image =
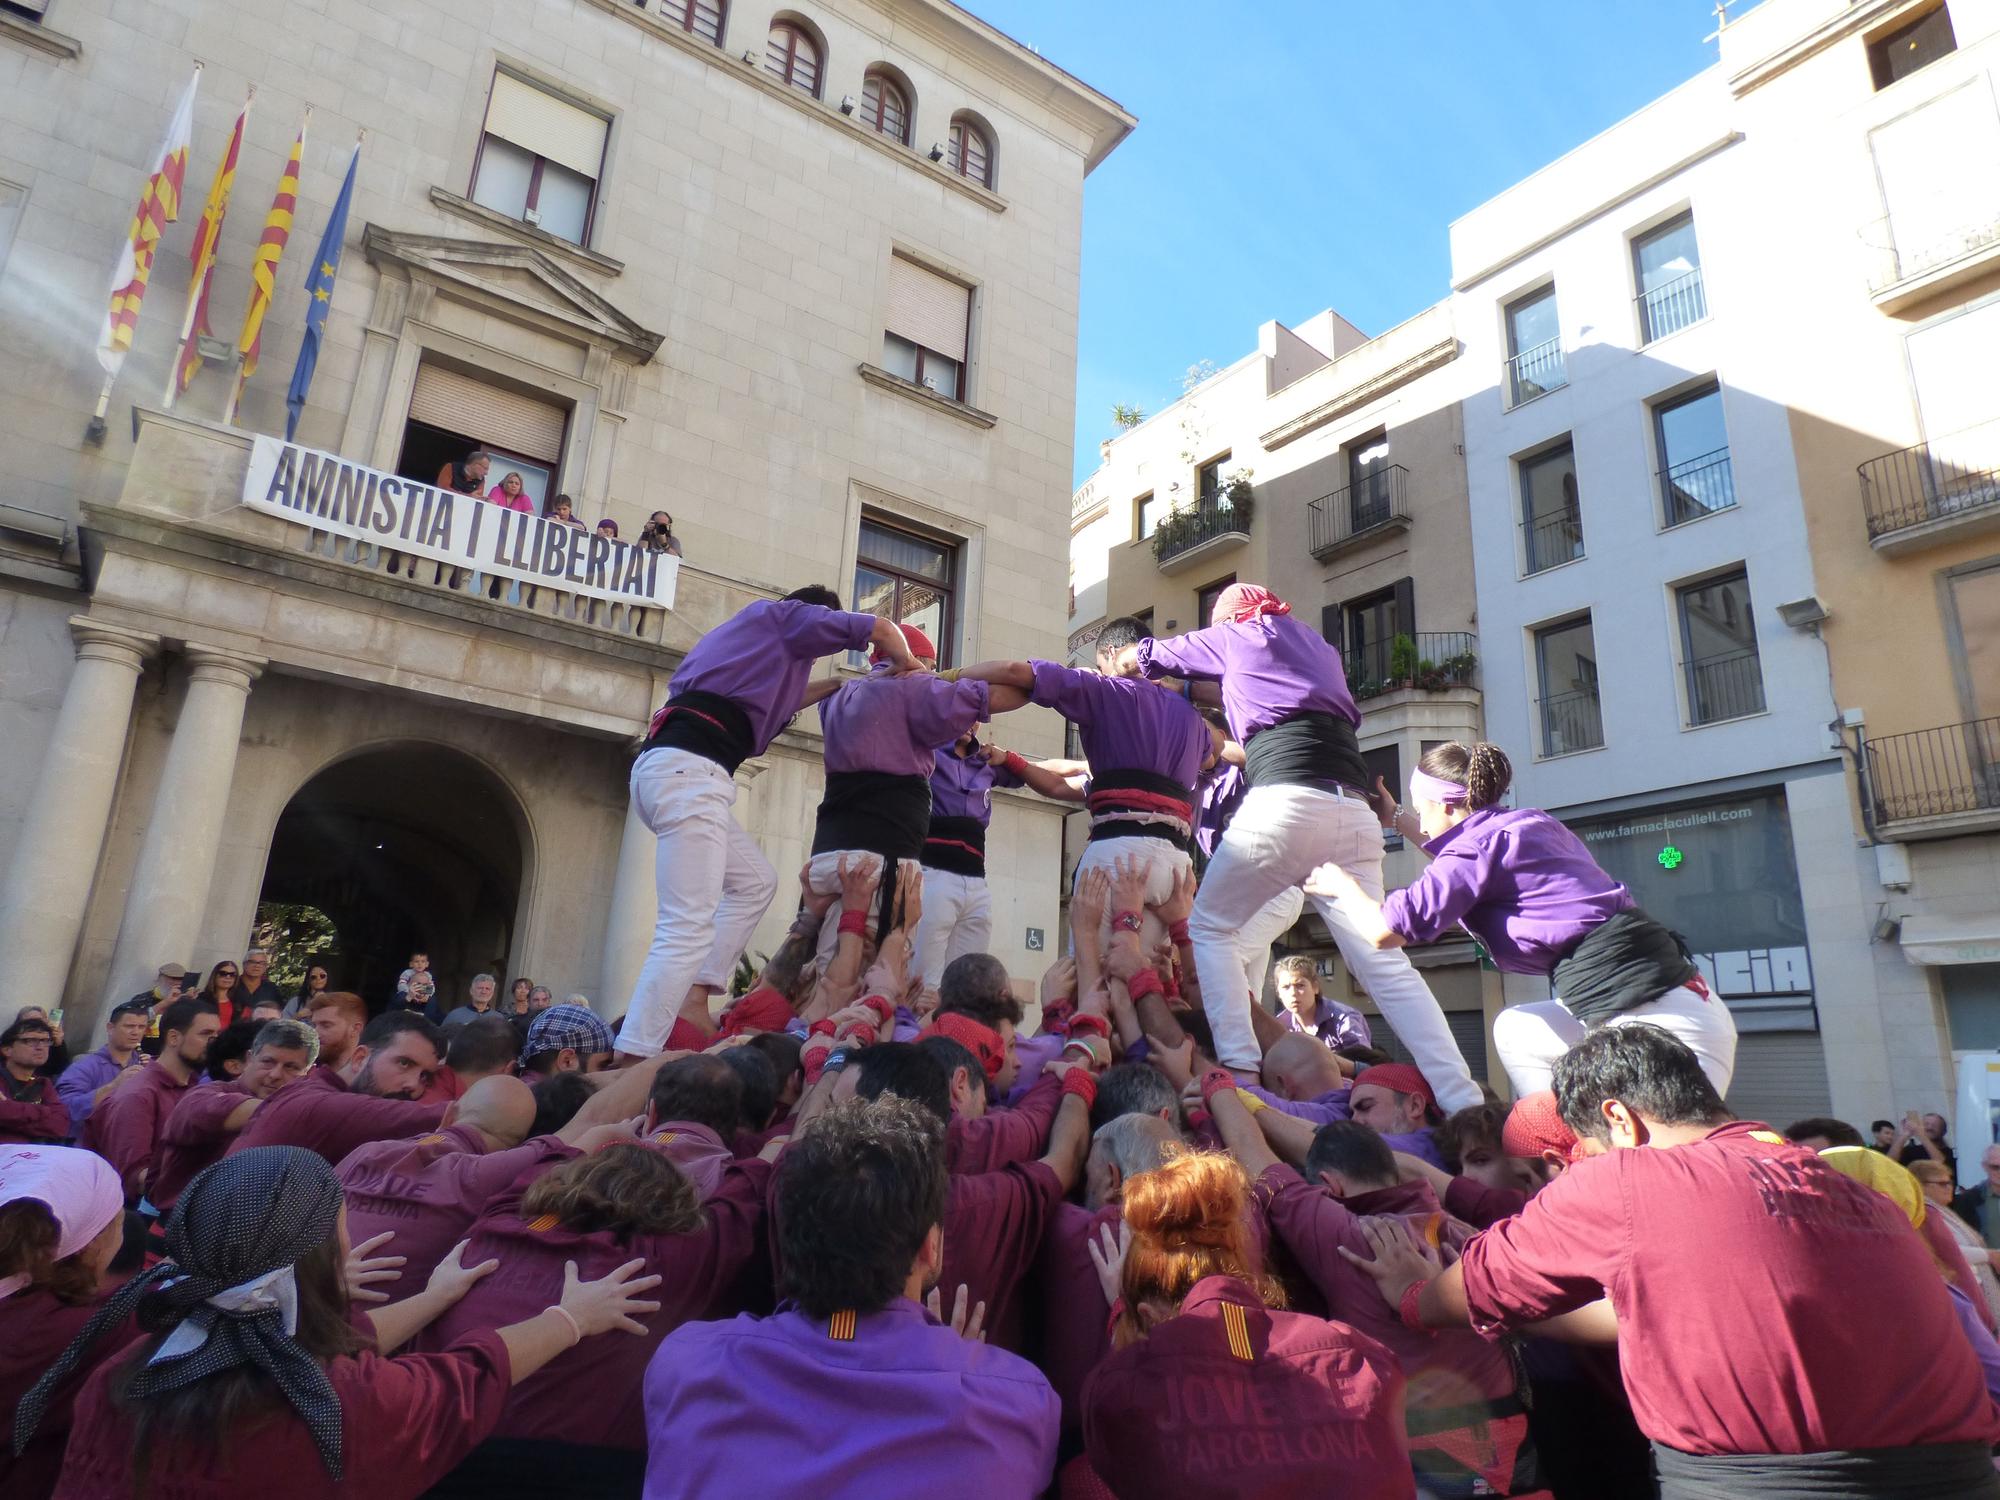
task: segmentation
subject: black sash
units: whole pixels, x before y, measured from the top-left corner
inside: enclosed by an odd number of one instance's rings
[[[721,695],[693,690],[672,697],[655,716],[653,731],[642,747],[642,751],[663,747],[678,748],[714,761],[732,774],[754,751],[754,739],[747,713],[735,701]]]
[[[818,810],[812,854],[841,850],[866,850],[888,859],[921,859],[930,823],[931,789],[929,775],[898,775],[880,772],[828,772],[824,797]],[[893,881],[885,877],[884,886],[893,886]]]
[[[1636,908],[1613,915],[1579,939],[1556,965],[1552,975],[1556,996],[1575,1018],[1588,1027],[1653,1000],[1697,976],[1698,971],[1682,938]]]
[[[1662,1500],[1836,1500],[1996,1500],[2000,1486],[1986,1445],[1977,1442],[1795,1454],[1749,1455],[1693,1455],[1653,1443]]]
[[[921,859],[924,867],[969,877],[984,878],[987,826],[976,817],[945,815],[932,813]]]
[[[1246,781],[1251,788],[1279,785],[1325,786],[1331,782],[1367,793],[1373,780],[1362,757],[1353,726],[1332,714],[1303,710],[1255,734],[1245,743]]]

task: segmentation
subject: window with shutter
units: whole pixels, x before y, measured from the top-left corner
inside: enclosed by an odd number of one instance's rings
[[[469,195],[475,202],[579,245],[587,240],[608,136],[609,120],[501,72],[496,72]]]
[[[425,362],[419,366],[409,412],[410,419],[470,438],[473,442],[552,465],[560,459],[569,411],[562,406],[490,384],[454,369]]]
[[[971,294],[968,288],[924,268],[898,254],[891,259],[888,315],[885,322],[884,365],[888,370],[951,400],[964,401],[964,366],[967,352]]]
[[[950,129],[948,163],[952,170],[989,187],[993,185],[991,144],[983,130],[970,119],[960,117],[953,121]]]
[[[772,24],[767,41],[765,71],[787,85],[818,98],[821,61],[818,46],[802,27],[790,22],[780,21]]]
[[[660,11],[662,17],[679,25],[685,30],[715,45],[720,45],[725,11],[722,0],[662,0]]]
[[[911,111],[906,93],[896,80],[879,71],[871,71],[864,80],[862,117],[863,123],[901,143],[908,144]]]

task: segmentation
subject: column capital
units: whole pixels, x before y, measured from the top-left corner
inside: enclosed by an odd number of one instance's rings
[[[185,644],[185,654],[190,665],[190,680],[196,682],[212,682],[232,687],[246,693],[268,664],[267,659],[190,641]]]
[[[70,617],[68,623],[76,644],[76,653],[79,660],[98,660],[126,667],[135,673],[141,670],[145,661],[158,652],[161,644],[160,636],[108,624],[83,614]]]

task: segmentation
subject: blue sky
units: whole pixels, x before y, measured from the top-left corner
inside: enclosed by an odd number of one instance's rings
[[[1093,471],[1114,401],[1156,411],[1177,397],[1186,367],[1203,358],[1224,366],[1251,350],[1258,325],[1272,317],[1291,325],[1330,305],[1369,334],[1384,330],[1447,294],[1449,222],[1713,62],[1713,7],[1701,0],[1251,0],[966,0],[978,14],[1122,103],[1140,126],[1086,181],[1075,479]]]

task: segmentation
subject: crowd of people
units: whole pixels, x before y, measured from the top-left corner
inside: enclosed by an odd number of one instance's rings
[[[1735,1031],[1673,935],[1544,813],[1506,806],[1510,768],[1498,746],[1446,744],[1426,753],[1404,804],[1365,773],[1338,658],[1265,590],[1232,586],[1207,627],[1167,641],[1112,621],[1092,669],[1003,660],[940,672],[926,637],[813,589],[747,608],[688,652],[632,772],[633,808],[658,839],[659,928],[622,1017],[482,973],[455,1004],[416,953],[385,1006],[325,986],[266,1020],[232,994],[159,989],[112,1009],[103,1046],[42,1089],[48,1018],[17,1020],[0,1043],[17,1098],[0,1166],[0,1494],[205,1500],[260,1487],[305,1496],[907,1496],[975,1485],[992,1496],[1243,1497],[2000,1497],[2000,1351],[1986,1192],[1954,1193],[1943,1126],[1734,1120],[1725,1106]],[[1071,949],[1038,976],[1013,976],[992,952],[984,848],[996,785],[1080,803],[1093,832],[1070,898]],[[746,995],[727,982],[778,882],[731,812],[734,770],[818,702],[828,771],[792,926]],[[1552,999],[1503,1011],[1494,1036],[1512,1104],[1472,1076],[1406,948],[1463,924],[1503,970],[1549,977]],[[1283,959],[1266,1009],[1272,938],[1311,901],[1409,1058],[1376,1050],[1369,1017],[1325,996],[1312,963]],[[1078,725],[1082,762],[1035,761],[978,738],[983,723],[1033,702]],[[1407,890],[1383,891],[1381,828],[1418,840],[1433,862]],[[872,671],[812,682],[818,657],[868,647]]]
[[[439,488],[481,499],[530,516],[538,513],[535,500],[527,491],[527,481],[519,470],[505,470],[489,488],[487,482],[494,472],[493,455],[483,450],[472,450],[465,458],[444,463],[435,482]],[[682,556],[682,544],[672,530],[673,518],[667,511],[653,511],[636,541],[643,550]],[[567,494],[552,494],[538,512],[543,518],[584,530],[587,524],[574,514],[574,500]],[[606,516],[590,528],[596,534],[616,541],[620,535],[616,520]]]

